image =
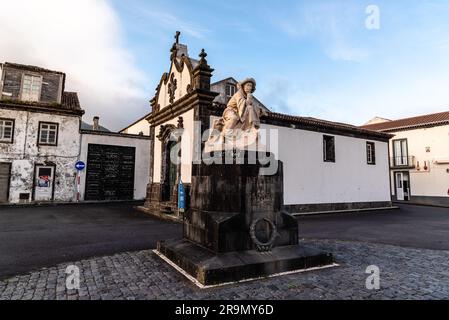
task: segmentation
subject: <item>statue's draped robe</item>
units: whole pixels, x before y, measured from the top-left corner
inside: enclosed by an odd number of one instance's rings
[[[259,129],[260,125],[259,114],[258,108],[253,106],[252,103],[248,103],[248,99],[241,88],[230,100],[224,112],[223,116],[224,126],[224,130],[234,129],[247,130],[254,129]]]

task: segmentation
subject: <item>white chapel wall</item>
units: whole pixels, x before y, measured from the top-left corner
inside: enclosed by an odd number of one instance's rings
[[[187,66],[185,65],[182,72],[179,72],[176,68],[173,61],[172,63],[171,70],[170,76],[169,74],[169,79],[166,84],[163,81],[161,84],[161,88],[159,92],[158,99],[158,103],[160,106],[160,110],[170,105],[168,90],[168,87],[170,83],[170,78],[173,73],[174,77],[177,81],[177,88],[175,92],[175,98],[174,102],[175,102],[187,94],[187,85],[191,84],[191,80],[190,73]]]
[[[323,161],[323,133],[266,125],[262,125],[263,129],[278,129],[279,143],[279,156],[284,164],[284,205],[305,204],[336,203],[367,202],[382,202],[391,200],[389,182],[388,143],[375,141],[376,153],[376,165],[368,165],[366,157],[366,142],[371,140],[328,134],[335,137],[335,143],[336,163],[327,163]]]

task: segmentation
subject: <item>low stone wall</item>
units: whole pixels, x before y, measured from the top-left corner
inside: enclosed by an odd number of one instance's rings
[[[396,201],[394,202],[409,204],[428,205],[428,206],[449,207],[449,196],[447,197],[442,197],[422,196],[412,196],[410,201]]]
[[[385,202],[363,202],[341,203],[334,203],[312,204],[306,204],[286,205],[282,208],[287,212],[291,214],[298,214],[307,213],[322,212],[345,211],[354,211],[370,209],[390,208],[393,206],[391,201],[387,201]]]

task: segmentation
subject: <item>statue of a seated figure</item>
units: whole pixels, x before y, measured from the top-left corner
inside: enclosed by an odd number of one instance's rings
[[[257,144],[260,125],[260,116],[265,115],[265,110],[259,107],[254,105],[253,94],[256,89],[256,81],[252,78],[248,78],[238,83],[238,91],[229,101],[221,119],[215,121],[213,125],[212,132],[206,146],[209,147],[205,149],[218,149],[224,144],[226,149],[234,147],[241,148]]]

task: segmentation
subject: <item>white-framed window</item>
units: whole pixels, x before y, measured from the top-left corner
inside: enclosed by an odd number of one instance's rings
[[[373,142],[367,142],[366,146],[367,156],[367,164],[371,165],[375,165],[376,164],[375,147],[375,143]]]
[[[0,119],[0,142],[7,143],[12,143],[13,141],[14,127],[14,120],[10,119]]]
[[[58,124],[54,123],[40,122],[39,125],[39,129],[38,144],[41,145],[51,145],[55,146],[57,145],[58,137]]]
[[[42,78],[41,76],[37,76],[25,74],[23,77],[22,90],[21,100],[25,101],[38,102],[40,99],[42,83]]]
[[[229,99],[230,98],[236,93],[236,86],[233,84],[230,83],[226,84],[226,95]]]
[[[408,148],[407,139],[401,139],[397,140],[394,140],[393,143],[394,163],[394,165],[399,166],[407,166],[408,164]]]

